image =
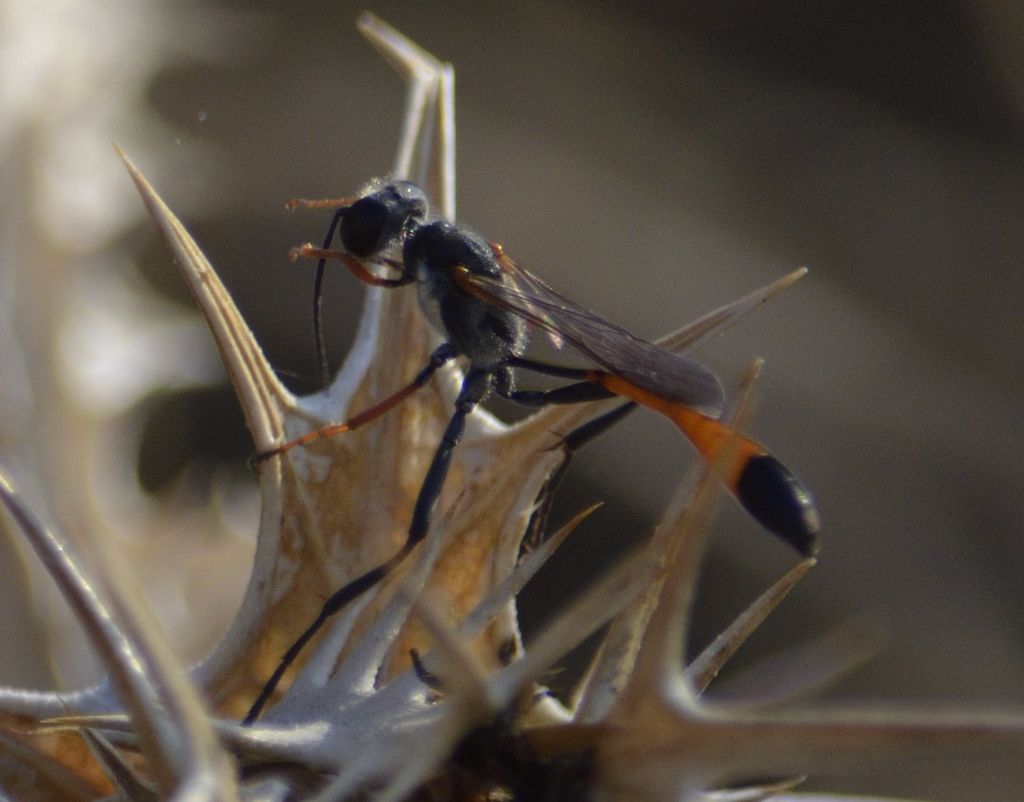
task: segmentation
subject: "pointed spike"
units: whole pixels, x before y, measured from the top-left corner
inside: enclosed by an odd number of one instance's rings
[[[173,786],[174,770],[173,761],[160,746],[161,742],[173,742],[172,725],[162,711],[157,688],[149,674],[147,663],[119,624],[115,614],[80,569],[77,559],[54,533],[46,529],[22,501],[6,478],[0,474],[0,501],[17,524],[86,631],[92,644],[101,657],[114,685],[125,703],[139,721],[139,735],[144,751],[153,761],[153,769],[162,788],[167,789]]]
[[[617,614],[625,606],[640,595],[650,583],[654,567],[651,556],[642,549],[632,555],[619,561],[616,567],[567,606],[529,646],[526,654],[496,676],[496,692],[509,702],[529,682],[534,681],[553,664]]]
[[[82,737],[112,783],[117,789],[121,798],[133,802],[155,802],[160,798],[155,789],[141,778],[125,760],[117,749],[99,732],[87,728],[79,731]]]
[[[767,286],[754,291],[707,314],[695,321],[662,338],[655,340],[655,344],[674,352],[678,352],[690,349],[706,338],[720,335],[737,322],[774,298],[808,273],[807,267],[800,267]]]
[[[294,406],[294,398],[278,379],[232,299],[211,265],[191,235],[125,153],[115,146],[142,198],[173,252],[180,270],[215,340],[226,370],[241,404],[257,452],[267,451],[283,438],[283,420],[281,409]]]
[[[555,533],[532,551],[504,582],[500,584],[472,610],[460,625],[460,633],[467,638],[475,636],[495,617],[504,606],[513,600],[527,583],[540,569],[575,529],[601,506],[602,501],[591,505],[578,513]]]
[[[695,688],[700,692],[704,691],[726,663],[786,597],[796,584],[816,562],[812,557],[802,561],[788,571],[752,604],[687,667],[686,673]]]
[[[362,12],[357,21],[357,29],[387,62],[407,80],[411,80],[424,74],[436,73],[441,66],[441,62],[406,36],[371,12]]]
[[[813,634],[808,639],[770,654],[731,676],[721,689],[727,699],[748,699],[761,709],[815,696],[833,687],[842,679],[882,652],[890,640],[879,622],[870,620],[867,616],[846,621],[826,632]]]

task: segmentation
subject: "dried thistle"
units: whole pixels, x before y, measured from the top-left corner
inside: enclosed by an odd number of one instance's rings
[[[372,427],[302,448],[258,468],[263,503],[253,575],[235,623],[211,655],[187,671],[174,659],[133,583],[103,540],[89,541],[89,574],[67,544],[40,525],[6,480],[0,487],[3,502],[69,601],[110,673],[107,682],[75,693],[0,691],[6,760],[0,767],[0,785],[13,799],[94,798],[114,788],[123,799],[354,798],[368,794],[375,799],[823,799],[788,792],[802,775],[904,760],[1021,751],[1024,722],[1019,717],[907,715],[876,711],[727,710],[701,702],[700,695],[725,661],[813,563],[805,560],[790,571],[692,665],[680,665],[696,583],[717,489],[714,468],[684,482],[650,541],[577,599],[524,650],[517,626],[514,597],[572,525],[520,561],[521,538],[564,455],[555,436],[601,413],[601,404],[545,410],[512,427],[476,412],[456,457],[439,519],[404,571],[344,610],[289,679],[290,686],[255,728],[236,724],[286,646],[317,612],[322,596],[400,546],[413,500],[459,384],[455,368]],[[127,158],[130,173],[175,256],[216,341],[259,452],[349,410],[360,410],[404,382],[426,359],[431,338],[410,294],[370,290],[356,344],[330,389],[297,399],[280,383],[213,270],[188,233]],[[429,187],[446,216],[454,217],[452,70],[368,15],[361,29],[409,82],[405,127],[394,172]],[[543,693],[541,675],[605,623],[609,629],[571,707]],[[409,666],[410,650],[423,655],[421,666]]]

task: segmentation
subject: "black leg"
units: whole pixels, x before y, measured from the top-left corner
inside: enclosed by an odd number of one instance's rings
[[[583,381],[587,381],[594,371],[589,369],[560,366],[534,360],[518,356],[511,356],[504,363],[507,367],[523,369],[542,374],[556,377]]]
[[[568,470],[576,451],[609,429],[637,408],[635,403],[629,402],[573,430],[563,437],[558,447],[563,448],[564,456],[562,461],[549,477],[538,493],[535,512],[531,518],[524,536],[522,548],[527,551],[543,543],[554,496]]]
[[[637,404],[630,402],[618,407],[578,427],[563,437],[562,445],[570,455],[581,448],[616,424],[622,419],[637,409]]]
[[[463,436],[466,418],[478,404],[486,398],[493,386],[493,374],[489,371],[471,368],[464,378],[460,393],[455,402],[455,409],[425,477],[415,505],[407,541],[401,550],[407,553],[426,535],[450,466],[452,453]]]
[[[613,393],[590,381],[594,372],[590,370],[553,365],[515,356],[506,361],[507,368],[518,368],[562,378],[583,380],[576,383],[546,391],[515,391],[508,371],[498,373],[496,391],[503,397],[525,406],[539,407],[551,404],[564,404],[600,400],[613,397]],[[529,523],[523,542],[523,548],[528,549],[542,541],[554,495],[563,478],[576,451],[609,429],[638,407],[635,403],[629,402],[576,428],[563,437],[558,446],[564,451],[565,457],[539,491],[536,510]]]
[[[508,400],[521,405],[531,407],[540,407],[556,404],[572,404],[609,398],[613,394],[601,387],[587,382],[579,382],[555,389],[540,391],[520,391],[501,388],[497,390],[500,395]]]
[[[463,436],[466,416],[491,392],[494,379],[492,371],[471,368],[465,377],[451,418],[419,491],[406,541],[392,557],[345,585],[329,597],[315,620],[288,649],[243,720],[243,726],[249,726],[255,722],[283,676],[305,646],[331,617],[395,570],[414,548],[427,534],[450,466],[452,454]]]
[[[592,381],[594,371],[586,369],[558,366],[513,355],[504,362],[496,377],[496,391],[500,396],[523,406],[538,407],[554,404],[571,404],[599,400],[611,397],[615,395]],[[519,391],[514,389],[514,385],[509,368],[516,368],[557,377],[578,380],[573,384],[545,391]]]

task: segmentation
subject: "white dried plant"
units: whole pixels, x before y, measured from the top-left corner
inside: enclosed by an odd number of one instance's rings
[[[146,110],[146,89],[160,69],[176,56],[195,58],[226,50],[200,35],[205,17],[187,17],[172,2],[127,0],[11,2],[0,6],[0,339],[0,448],[5,468],[44,519],[88,544],[101,537],[125,554],[175,642],[199,656],[206,630],[188,622],[196,613],[187,590],[204,563],[244,564],[251,558],[252,540],[226,524],[237,510],[253,509],[257,503],[252,489],[226,484],[210,492],[225,502],[214,508],[197,509],[185,493],[167,493],[159,500],[142,493],[135,472],[141,402],[152,393],[212,384],[223,374],[199,317],[146,288],[130,253],[117,242],[145,217],[131,186],[110,171],[113,132],[158,169],[171,171],[177,160],[197,160],[197,148],[182,144]],[[70,620],[51,582],[35,575],[33,609],[44,633],[57,686],[84,684],[100,675],[82,630]],[[184,551],[191,556],[176,578],[162,569]],[[19,676],[38,676],[40,660],[28,661],[28,642]],[[225,574],[224,595],[241,593],[240,580]],[[231,614],[225,609],[211,626],[226,629]],[[23,618],[10,624],[18,631],[28,623]]]
[[[415,496],[459,385],[454,366],[407,402],[372,425],[262,462],[258,468],[262,507],[253,571],[239,612],[225,637],[205,660],[189,668],[179,663],[110,542],[94,530],[73,546],[38,521],[5,478],[0,485],[0,499],[69,602],[109,675],[101,684],[71,693],[0,690],[0,788],[11,799],[148,799],[757,800],[839,799],[794,792],[804,775],[867,768],[890,761],[945,760],[981,753],[1018,760],[1024,743],[1024,717],[997,714],[917,715],[880,710],[789,709],[775,705],[729,709],[703,702],[700,695],[722,665],[814,562],[802,561],[770,588],[695,663],[682,665],[695,587],[717,492],[714,467],[684,481],[651,539],[575,600],[524,648],[516,623],[515,595],[572,528],[571,524],[523,558],[521,541],[549,479],[565,458],[556,437],[608,409],[601,403],[544,410],[512,426],[475,412],[455,460],[433,529],[401,571],[342,611],[285,679],[284,690],[254,727],[237,724],[287,646],[318,612],[322,597],[400,547]],[[202,251],[128,158],[130,175],[166,239],[208,325],[240,401],[257,452],[370,404],[403,384],[426,360],[433,339],[410,293],[370,289],[355,344],[342,370],[325,392],[297,399],[281,384]],[[359,27],[409,83],[405,123],[393,175],[418,179],[448,217],[454,217],[453,71],[371,16]],[[607,624],[602,644],[570,705],[545,694],[540,677],[572,649]],[[727,309],[726,316],[744,312],[792,281],[792,277]],[[436,683],[410,666],[410,649],[418,649]]]

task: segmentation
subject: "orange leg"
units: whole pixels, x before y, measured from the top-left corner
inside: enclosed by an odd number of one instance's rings
[[[343,251],[319,248],[308,243],[291,249],[289,258],[294,261],[300,258],[305,258],[323,260],[331,259],[341,261],[357,279],[369,285],[393,288],[406,285],[412,282],[411,278],[402,277],[395,279],[391,279],[377,276],[370,271],[361,260]]]
[[[298,208],[314,209],[325,208],[338,208],[350,206],[359,199],[356,195],[351,197],[332,199],[308,199],[298,198],[289,200],[285,205],[286,209],[291,210]]]
[[[374,405],[344,422],[334,423],[302,435],[296,438],[255,456],[252,461],[256,464],[300,446],[304,446],[313,441],[354,430],[373,421],[393,408],[424,386],[438,369],[455,356],[454,348],[445,343],[432,354],[430,361],[408,385]]]

